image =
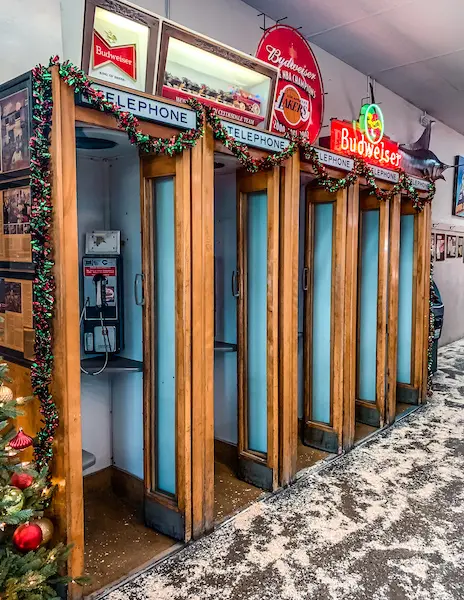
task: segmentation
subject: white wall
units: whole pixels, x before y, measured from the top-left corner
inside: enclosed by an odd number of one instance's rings
[[[83,448],[96,456],[96,465],[85,471],[86,475],[102,469],[111,465],[112,453],[111,396],[111,379],[105,374],[95,377],[81,374],[81,407],[82,441]],[[109,228],[109,163],[98,160],[78,154],[77,163],[78,219],[79,237],[79,261],[82,265],[82,258],[85,253],[85,232],[96,230],[104,230]],[[80,294],[82,300],[82,279],[80,279]],[[82,357],[85,356],[82,350]]]
[[[47,62],[50,55],[58,54],[80,64],[84,0],[0,0],[0,45],[1,55],[8,58],[0,62],[0,81],[5,81],[29,69],[39,61]],[[170,16],[173,20],[248,53],[254,53],[261,35],[262,18],[257,18],[257,12],[239,0],[170,0]],[[326,94],[325,123],[323,134],[327,133],[330,116],[350,119],[356,116],[362,99],[366,94],[366,76],[313,45],[323,76]],[[464,336],[464,321],[462,317],[464,305],[464,267],[446,261],[436,267],[436,279],[448,310],[446,314],[443,341],[450,341]],[[420,111],[395,94],[380,86],[376,87],[376,99],[381,105],[385,116],[387,132],[392,138],[404,142],[410,142],[418,138],[422,130],[419,121]],[[464,137],[437,121],[433,130],[431,148],[445,163],[453,164],[455,155],[464,153]],[[437,193],[433,203],[433,221],[461,227],[461,219],[451,215],[453,189],[453,170],[445,173],[447,181],[438,182]],[[136,0],[136,4],[164,16],[165,0]]]

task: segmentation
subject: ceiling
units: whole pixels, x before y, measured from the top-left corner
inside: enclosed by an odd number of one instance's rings
[[[452,128],[464,134],[464,7],[463,0],[358,0],[244,0],[246,3],[275,20],[287,17],[284,23],[301,28],[301,33],[312,43],[364,73]]]

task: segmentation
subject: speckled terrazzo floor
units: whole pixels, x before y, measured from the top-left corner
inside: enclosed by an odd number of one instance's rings
[[[310,472],[293,487],[255,505],[208,536],[107,594],[108,600],[208,600],[282,600],[286,599],[325,600],[447,600],[464,599],[464,340],[444,348],[440,354],[441,369],[435,377],[435,393],[427,405],[323,470]]]

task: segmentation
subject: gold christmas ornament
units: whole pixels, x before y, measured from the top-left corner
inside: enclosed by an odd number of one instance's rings
[[[42,531],[42,540],[41,545],[47,544],[51,539],[53,535],[54,529],[53,523],[50,519],[46,518],[39,519],[34,519],[30,521],[30,524],[34,524],[39,526]]]
[[[1,384],[0,387],[0,404],[3,404],[9,402],[13,400],[13,391],[5,385]]]
[[[23,507],[24,501],[24,496],[22,490],[16,487],[8,485],[3,488],[4,493],[3,496],[4,507],[3,510],[4,514],[8,515],[12,515],[16,512],[20,511]]]

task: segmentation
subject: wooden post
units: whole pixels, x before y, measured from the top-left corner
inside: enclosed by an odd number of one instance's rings
[[[299,232],[300,176],[299,154],[295,153],[285,164],[281,172],[280,220],[279,237],[280,241],[279,296],[279,444],[279,473],[280,485],[285,486],[291,483],[296,473],[298,441],[298,287],[299,281],[298,266]]]
[[[355,435],[355,412],[356,390],[357,348],[357,306],[358,284],[358,254],[359,232],[359,185],[357,182],[348,188],[347,226],[346,249],[346,278],[345,301],[345,351],[344,380],[343,443],[343,449],[348,450],[353,446]]]
[[[192,192],[191,196],[192,210],[192,395],[192,533],[194,539],[213,529],[214,525],[214,166],[214,143],[212,132],[208,126],[204,137],[192,150]]]
[[[80,395],[79,277],[76,166],[74,91],[61,81],[56,66],[52,71],[53,109],[53,121],[51,139],[53,221],[52,235],[54,250],[56,289],[56,298],[54,320],[54,362],[52,392],[60,414],[60,423],[54,445],[53,480],[58,486],[53,505],[60,538],[74,544],[68,563],[68,575],[74,577],[82,574],[84,569],[83,481],[82,474]],[[71,583],[68,589],[68,597],[73,599],[82,597],[81,588]]]
[[[391,199],[390,214],[390,226],[389,243],[390,247],[388,279],[388,305],[387,328],[387,387],[386,410],[386,423],[391,424],[395,422],[396,414],[397,359],[398,323],[399,281],[400,234],[401,202],[401,195],[396,195]]]
[[[428,368],[428,345],[430,320],[430,280],[431,258],[431,238],[432,216],[432,206],[429,202],[424,208],[423,212],[424,216],[424,280],[424,303],[423,314],[424,342],[422,350],[422,362],[421,366],[422,374],[422,387],[419,401],[423,403],[427,398]]]

